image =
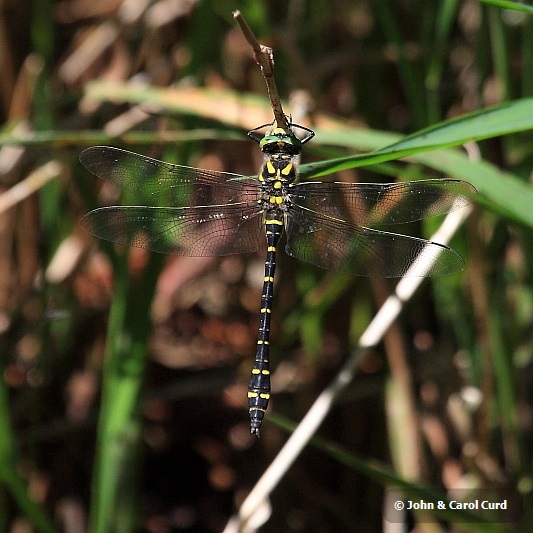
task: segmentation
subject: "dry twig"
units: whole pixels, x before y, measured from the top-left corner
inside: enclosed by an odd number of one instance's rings
[[[272,49],[260,44],[243,16],[240,11],[235,11],[233,15],[245,37],[253,49],[255,60],[260,67],[266,84],[268,93],[275,118],[276,126],[290,132],[290,125],[286,115],[284,113],[274,77],[274,62]]]

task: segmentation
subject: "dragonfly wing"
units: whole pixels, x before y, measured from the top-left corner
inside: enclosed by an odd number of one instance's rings
[[[259,193],[258,180],[231,173],[203,170],[168,163],[135,153],[108,146],[96,146],[85,149],[80,155],[79,160],[91,173],[124,189],[142,195],[143,200],[153,198],[160,206],[162,201],[169,205],[184,206],[193,204],[200,205],[231,203],[246,201],[257,201]]]
[[[156,252],[199,257],[206,256],[219,256],[256,251],[258,247],[261,224],[260,210],[258,206],[244,203],[218,206],[204,206],[185,208],[162,208],[142,206],[118,206],[104,207],[91,211],[82,219],[81,224],[95,236],[117,243],[148,249]]]
[[[294,203],[318,212],[326,216],[348,220],[361,225],[387,224],[400,224],[418,220],[452,211],[470,203],[470,198],[478,192],[471,184],[460,180],[446,179],[435,179],[400,183],[370,183],[304,182],[292,184],[290,188],[290,198]]]
[[[373,277],[401,277],[407,274],[412,277],[421,277],[448,274],[462,270],[464,263],[461,257],[454,251],[446,246],[417,238],[362,227],[337,219],[325,216],[307,209],[293,205],[288,212],[286,225],[287,239],[286,251],[290,255],[326,269],[355,275]],[[425,266],[429,260],[433,261],[432,267]]]

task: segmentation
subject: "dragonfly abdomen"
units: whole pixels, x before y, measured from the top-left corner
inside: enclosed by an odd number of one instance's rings
[[[249,413],[251,425],[251,434],[259,435],[262,420],[270,398],[270,391],[269,346],[271,313],[273,297],[274,278],[276,265],[276,249],[283,231],[283,222],[281,213],[273,212],[265,221],[265,228],[267,244],[267,255],[265,265],[265,274],[261,299],[260,322],[256,353],[248,391],[249,405]]]

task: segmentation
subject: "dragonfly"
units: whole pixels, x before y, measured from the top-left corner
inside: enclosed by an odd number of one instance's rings
[[[91,211],[82,218],[81,225],[98,238],[162,253],[202,257],[255,252],[260,247],[262,229],[266,237],[266,256],[257,345],[248,391],[250,434],[258,436],[271,393],[270,372],[270,329],[277,250],[284,231],[286,235],[285,251],[288,255],[332,271],[361,276],[401,277],[406,276],[436,276],[461,271],[464,263],[460,255],[447,246],[419,238],[391,232],[387,226],[407,223],[448,212],[468,204],[477,190],[467,182],[454,179],[434,179],[393,183],[357,183],[322,181],[299,181],[298,163],[303,146],[315,136],[313,130],[291,123],[289,129],[277,127],[273,122],[251,130],[247,135],[259,145],[265,159],[257,176],[249,176],[172,164],[117,148],[106,146],[89,147],[80,154],[80,161],[91,173],[141,198],[144,205],[105,206]],[[296,130],[304,132],[301,139],[295,134]],[[257,133],[266,127],[264,135]]]

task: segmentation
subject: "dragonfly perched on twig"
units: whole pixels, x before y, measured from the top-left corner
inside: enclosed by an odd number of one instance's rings
[[[80,162],[93,174],[134,193],[144,200],[151,199],[156,205],[102,207],[89,212],[82,220],[82,225],[97,237],[158,252],[192,256],[221,256],[255,251],[259,248],[261,228],[265,231],[267,248],[257,347],[248,393],[251,433],[258,436],[270,396],[269,346],[276,252],[283,230],[287,237],[285,253],[326,269],[362,276],[400,277],[406,275],[430,276],[453,273],[463,268],[463,260],[455,251],[444,245],[371,227],[401,224],[448,212],[468,204],[477,190],[467,182],[451,179],[439,179],[397,183],[353,183],[298,181],[298,158],[304,144],[314,136],[314,131],[293,124],[289,130],[273,127],[261,138],[257,133],[260,129],[271,125],[263,125],[247,134],[257,142],[264,155],[264,162],[256,178],[171,164],[117,148],[102,146],[88,148],[81,153]],[[294,134],[293,128],[301,128],[307,135],[301,140]]]

